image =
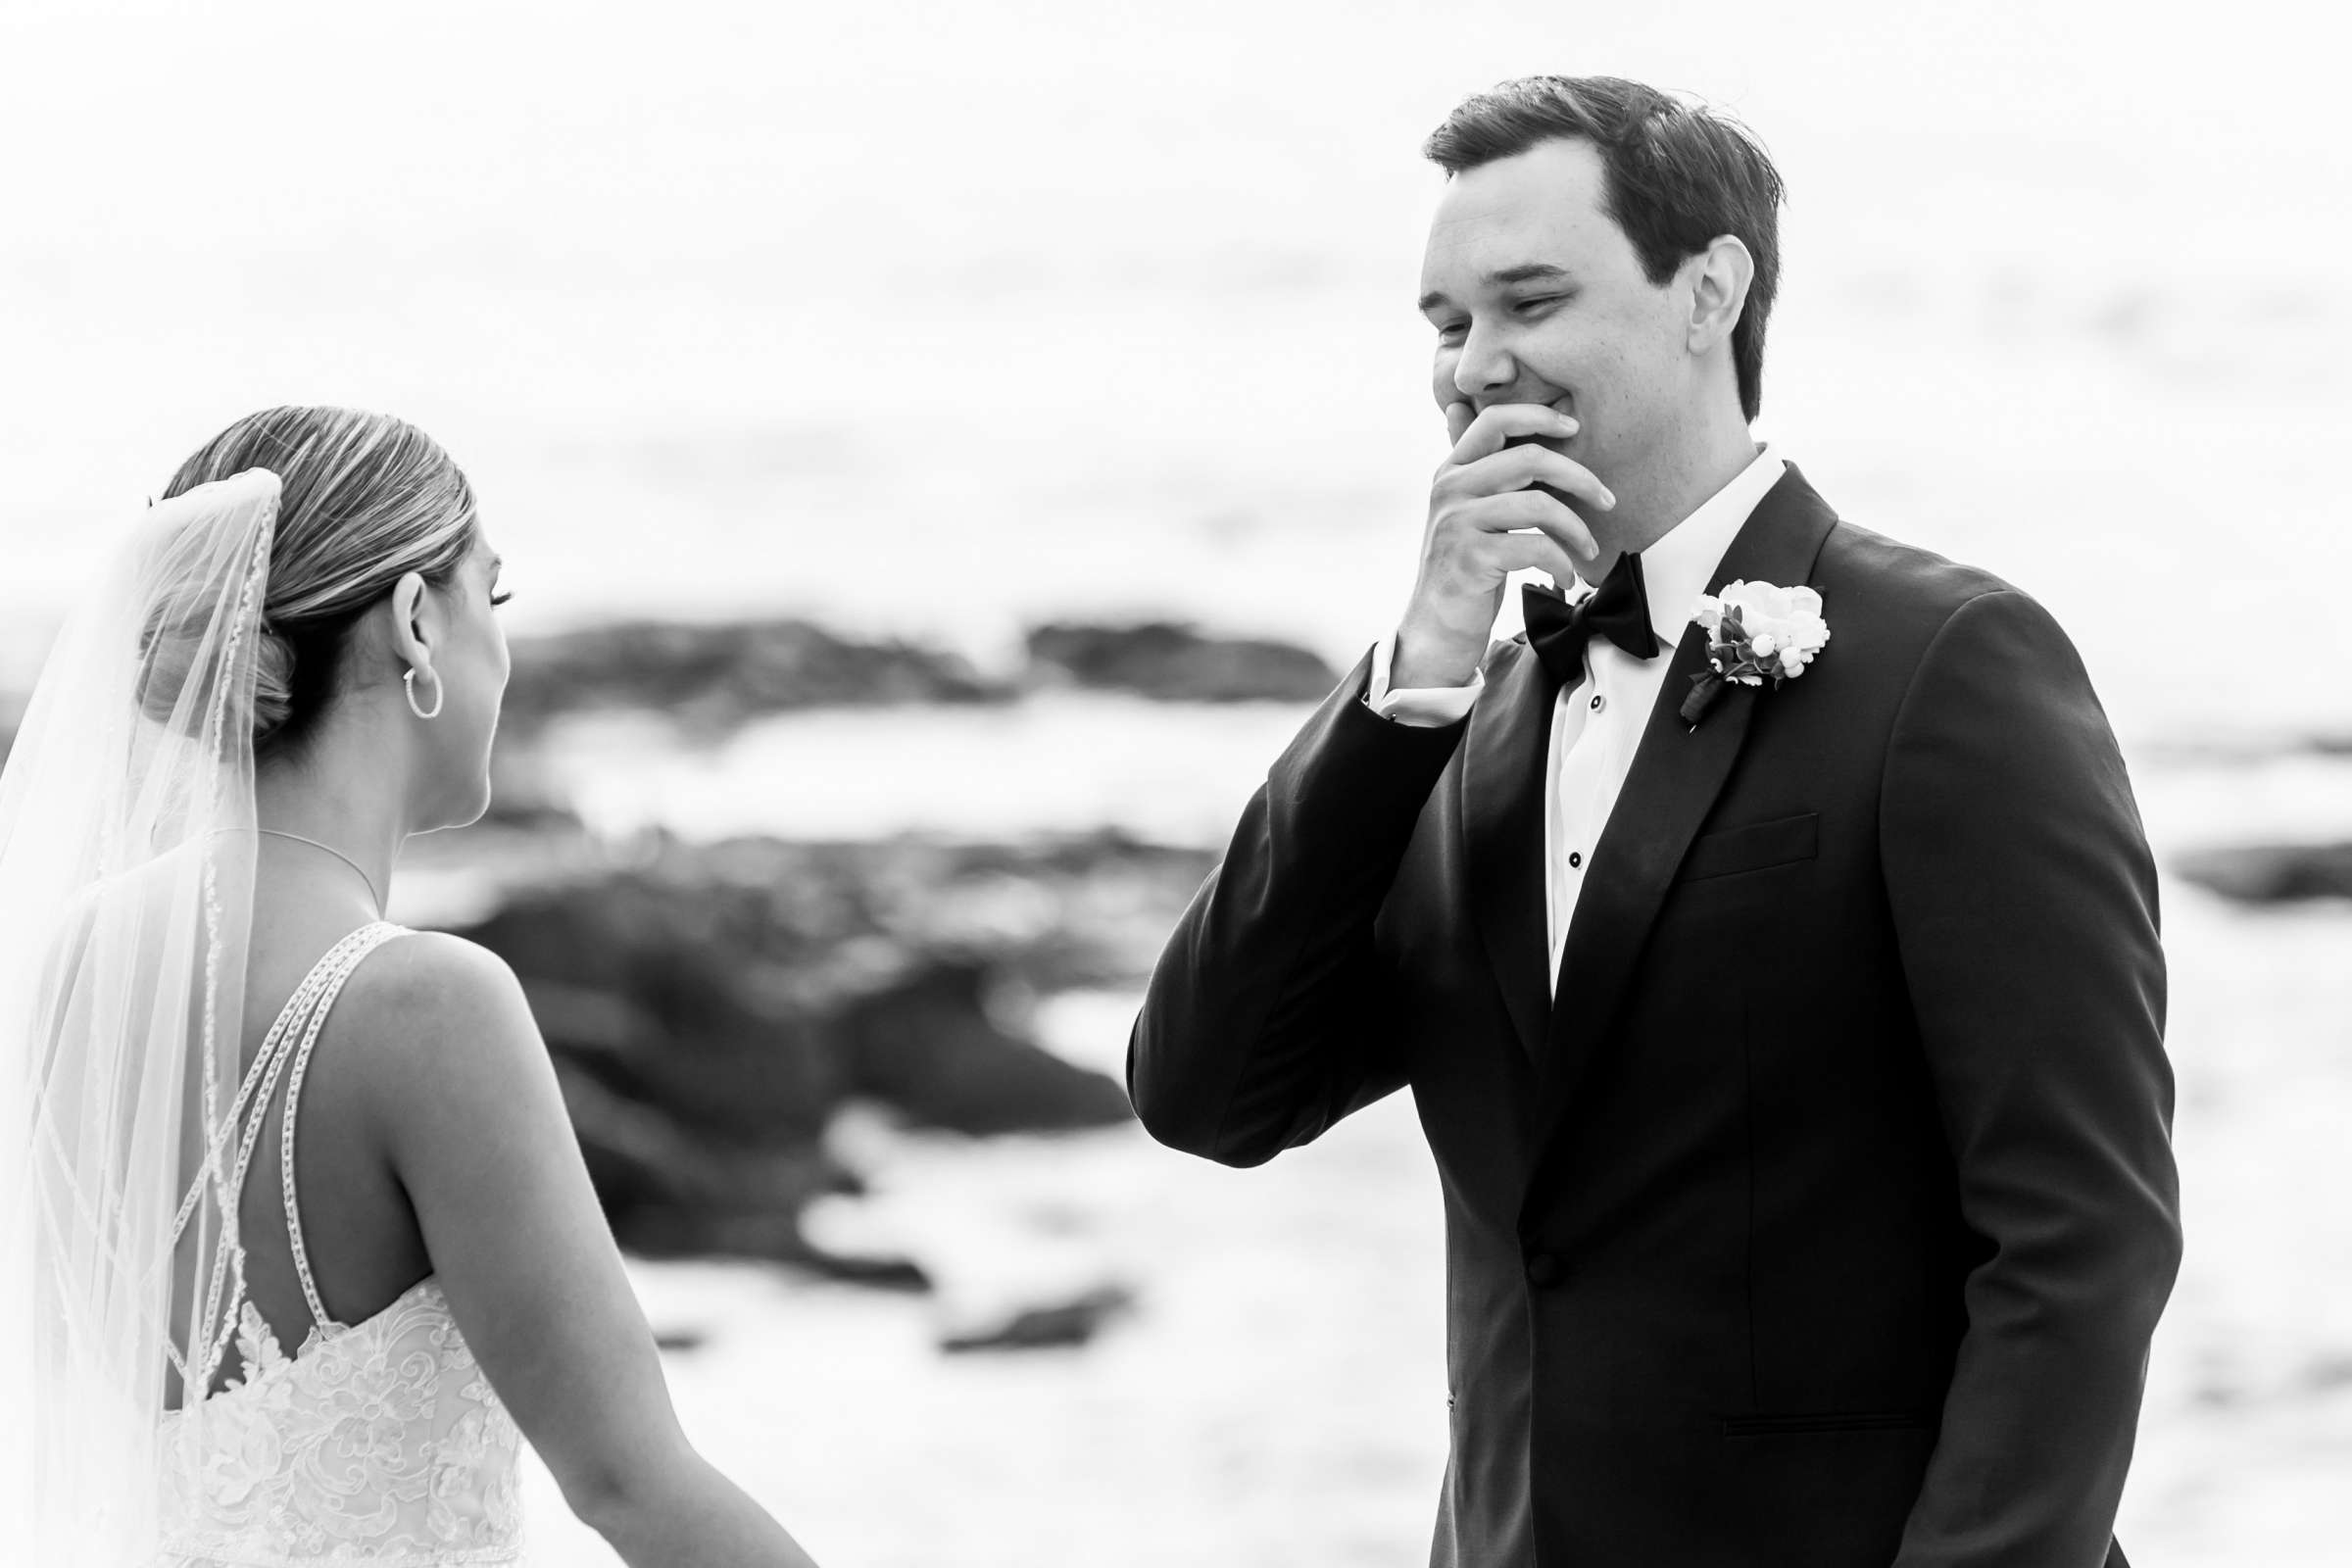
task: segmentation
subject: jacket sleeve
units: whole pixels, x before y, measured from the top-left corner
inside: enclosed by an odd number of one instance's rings
[[[1421,728],[1383,719],[1364,706],[1368,659],[1324,703],[1274,765],[1245,810],[1223,861],[1194,898],[1159,959],[1131,1037],[1127,1065],[1129,1094],[1147,1130],[1171,1147],[1233,1165],[1257,1165],[1400,1086],[1404,1080],[1385,1000],[1391,984],[1374,945],[1374,926],[1427,800],[1457,745],[1466,722]]]
[[[1954,1164],[1962,1219],[1980,1246],[1965,1285],[1966,1321],[1936,1447],[1903,1538],[1896,1568],[2097,1568],[2105,1559],[2133,1443],[2150,1339],[2179,1268],[2180,1239],[2171,1129],[2174,1085],[2162,1042],[2165,991],[2154,870],[2120,754],[2076,651],[2049,615],[2026,595],[2003,589],[1967,602],[1944,625],[1915,673],[1891,733],[1880,806],[1885,883],[1930,1074]]]

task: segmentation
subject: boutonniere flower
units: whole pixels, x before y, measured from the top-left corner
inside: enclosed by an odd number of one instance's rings
[[[1741,580],[1727,584],[1719,597],[1700,595],[1690,617],[1709,631],[1708,669],[1692,677],[1694,687],[1681,706],[1681,716],[1693,727],[1730,683],[1758,687],[1768,678],[1775,687],[1801,674],[1830,639],[1819,593],[1806,585],[1789,588]]]

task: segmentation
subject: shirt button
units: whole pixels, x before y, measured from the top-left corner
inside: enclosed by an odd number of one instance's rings
[[[1581,868],[1582,858],[1581,852],[1571,851],[1567,858],[1570,868]]]
[[[1598,711],[1603,710],[1605,706],[1605,700],[1603,696],[1597,693],[1590,700],[1590,709],[1593,711]]]
[[[1525,1270],[1528,1281],[1537,1288],[1547,1288],[1559,1283],[1565,1276],[1565,1266],[1558,1254],[1548,1251],[1537,1251],[1527,1256]]]

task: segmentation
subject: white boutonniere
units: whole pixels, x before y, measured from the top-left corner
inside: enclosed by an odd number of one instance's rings
[[[1681,716],[1693,727],[1730,682],[1754,687],[1769,679],[1775,687],[1801,674],[1830,639],[1830,630],[1822,615],[1822,597],[1811,587],[1783,588],[1768,583],[1743,581],[1729,583],[1719,596],[1700,595],[1690,617],[1709,631],[1708,670],[1693,676],[1693,688],[1682,704]]]

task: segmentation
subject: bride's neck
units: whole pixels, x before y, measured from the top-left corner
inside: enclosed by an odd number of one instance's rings
[[[410,830],[399,770],[362,748],[336,744],[333,736],[319,736],[318,743],[299,757],[270,760],[256,771],[256,826],[312,841],[346,856],[364,875],[372,899],[389,899],[393,868]],[[358,892],[360,877],[313,848],[264,836],[264,865],[282,864],[323,887],[332,881]],[[291,851],[293,858],[272,851]]]

